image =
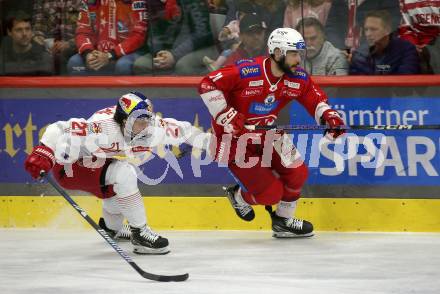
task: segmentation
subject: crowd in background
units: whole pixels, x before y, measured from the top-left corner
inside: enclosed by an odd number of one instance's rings
[[[277,27],[288,27],[296,29],[304,36],[306,48],[302,66],[312,75],[388,75],[411,74],[440,74],[440,0],[173,0],[35,0],[31,1],[0,0],[1,19],[0,74],[9,76],[28,75],[202,75],[242,59],[267,54],[266,41],[270,32]]]

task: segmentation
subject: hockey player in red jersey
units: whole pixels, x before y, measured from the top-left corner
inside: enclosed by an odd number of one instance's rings
[[[256,216],[251,205],[265,205],[271,216],[273,236],[278,238],[303,237],[313,236],[313,226],[309,221],[293,218],[302,187],[307,178],[308,170],[291,140],[285,135],[274,136],[274,132],[249,132],[245,125],[270,125],[274,123],[280,111],[292,100],[296,100],[305,107],[309,114],[315,118],[318,124],[326,124],[331,129],[344,125],[342,118],[327,103],[327,96],[311,79],[305,71],[299,67],[305,46],[303,38],[296,30],[289,28],[280,28],[273,31],[268,38],[268,48],[270,57],[258,57],[238,61],[234,64],[213,72],[203,78],[199,86],[199,92],[212,117],[212,124],[216,140],[215,149],[215,157],[217,161],[225,163],[239,184],[226,190],[228,198],[239,217],[249,222]],[[332,129],[327,132],[327,137],[335,139],[345,131]],[[256,158],[260,160],[248,169],[245,162]],[[265,162],[266,154],[270,154],[269,163]],[[276,211],[272,212],[271,205],[277,205]],[[270,153],[266,153],[268,145]],[[244,146],[245,150],[240,150]]]
[[[103,217],[99,222],[100,226],[104,229],[115,239],[123,240],[131,238],[135,253],[142,254],[165,254],[169,252],[167,239],[158,235],[148,225],[143,200],[137,185],[138,179],[135,166],[131,163],[135,161],[141,162],[146,153],[150,151],[159,144],[168,145],[178,145],[182,143],[187,143],[194,145],[198,135],[203,133],[188,122],[180,121],[170,118],[160,118],[155,116],[150,100],[140,93],[132,92],[120,97],[116,106],[106,108],[98,111],[87,120],[78,118],[72,118],[67,121],[59,121],[48,126],[41,139],[40,145],[34,147],[32,152],[25,161],[25,168],[33,178],[39,178],[41,171],[52,171],[55,179],[63,187],[67,189],[86,191],[103,200]],[[123,225],[124,218],[128,221],[129,227]]]

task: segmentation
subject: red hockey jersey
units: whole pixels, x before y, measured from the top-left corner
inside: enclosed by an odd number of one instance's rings
[[[124,55],[129,54],[140,48],[144,43],[146,35],[147,26],[146,21],[146,1],[116,0],[84,0],[80,12],[77,24],[76,37],[76,42],[79,53],[81,54],[87,51],[96,49],[100,51],[109,52],[113,51],[117,58]]]
[[[296,100],[305,107],[310,115],[314,117],[318,123],[323,112],[328,108],[326,94],[315,84],[304,70],[299,68],[293,74],[285,74],[279,78],[273,77],[270,70],[270,58],[261,56],[253,59],[245,59],[237,61],[234,65],[228,66],[211,73],[202,79],[199,89],[202,98],[213,118],[212,122],[216,135],[220,135],[223,131],[223,127],[216,124],[214,119],[226,106],[231,106],[246,117],[246,124],[259,125],[273,125],[280,111],[292,100]]]

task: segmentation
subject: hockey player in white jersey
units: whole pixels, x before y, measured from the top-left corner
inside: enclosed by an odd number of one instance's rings
[[[39,178],[41,171],[52,172],[54,177],[62,187],[68,189],[86,191],[104,200],[102,209],[103,215],[98,224],[117,240],[130,240],[134,247],[134,252],[140,254],[165,254],[169,252],[168,240],[154,232],[148,225],[142,197],[138,188],[138,179],[134,165],[124,158],[134,158],[143,156],[158,144],[169,145],[178,145],[185,142],[195,146],[196,139],[205,134],[187,122],[179,121],[169,118],[162,119],[154,115],[152,103],[143,94],[136,92],[131,92],[120,97],[116,106],[97,111],[89,120],[73,118],[67,121],[59,121],[48,126],[41,139],[41,144],[35,147],[25,162],[25,168],[33,178]],[[124,217],[128,222],[129,226],[123,225]]]

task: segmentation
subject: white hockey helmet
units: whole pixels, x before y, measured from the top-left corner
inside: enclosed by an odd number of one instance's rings
[[[268,46],[269,54],[274,54],[275,49],[278,48],[281,50],[282,55],[286,55],[287,51],[291,50],[296,51],[301,51],[306,49],[306,45],[302,36],[299,32],[294,29],[290,28],[277,28],[271,33],[268,39]]]

